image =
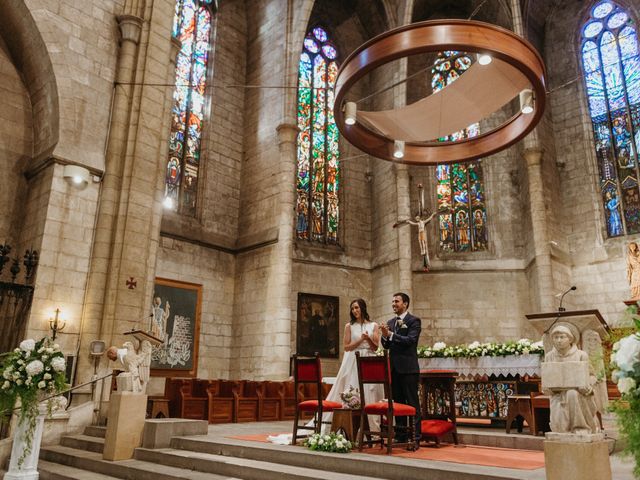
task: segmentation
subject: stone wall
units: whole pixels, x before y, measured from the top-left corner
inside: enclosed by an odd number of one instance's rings
[[[197,367],[198,378],[228,378],[232,356],[231,347],[234,335],[234,302],[236,263],[234,256],[228,253],[168,238],[162,236],[158,262],[156,266],[156,275],[159,277],[202,285],[199,348]]]
[[[0,97],[3,101],[0,113],[0,169],[3,173],[0,183],[0,202],[3,212],[0,218],[0,244],[7,243],[14,246],[18,236],[19,226],[23,217],[23,208],[26,191],[26,181],[21,175],[31,157],[33,150],[33,132],[31,102],[28,92],[21,78],[20,74],[15,67],[5,44],[0,37]]]

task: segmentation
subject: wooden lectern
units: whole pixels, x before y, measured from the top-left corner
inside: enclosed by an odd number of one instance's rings
[[[528,314],[525,316],[540,333],[545,347],[545,351],[550,351],[552,347],[550,338],[548,332],[555,325],[565,323],[569,323],[576,327],[581,337],[578,343],[579,348],[584,349],[582,343],[582,336],[585,331],[592,330],[599,334],[601,341],[608,339],[611,329],[597,309],[591,310],[569,311],[562,311],[546,313]]]

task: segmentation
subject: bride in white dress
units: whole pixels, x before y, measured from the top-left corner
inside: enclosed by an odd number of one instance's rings
[[[334,384],[327,396],[326,400],[341,402],[341,394],[351,387],[359,390],[359,382],[355,352],[359,351],[361,356],[374,356],[380,342],[380,333],[378,324],[370,321],[365,300],[357,299],[350,304],[350,323],[345,326],[343,343],[344,349],[344,356]],[[365,403],[373,403],[381,400],[384,396],[383,385],[365,385]],[[369,415],[368,420],[372,430],[379,430],[380,417]],[[333,413],[325,413],[322,421],[331,421]]]
[[[344,349],[344,356],[334,384],[325,399],[342,403],[341,394],[351,387],[359,390],[359,382],[355,352],[359,351],[361,356],[374,356],[380,343],[380,333],[378,324],[370,321],[367,311],[366,302],[362,299],[355,299],[350,306],[350,323],[345,326],[343,343]],[[375,384],[365,386],[365,403],[373,403],[384,399],[384,386]],[[290,444],[292,435],[287,434],[266,437],[268,441],[278,444]],[[368,415],[368,420],[372,431],[380,431],[380,417]],[[329,429],[333,413],[323,413],[323,421],[322,430],[325,434]],[[312,426],[315,421],[311,420],[306,426]]]

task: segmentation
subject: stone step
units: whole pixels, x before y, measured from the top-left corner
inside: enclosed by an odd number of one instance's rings
[[[85,435],[74,435],[62,437],[60,445],[81,450],[99,453],[103,453],[105,440],[102,438]]]
[[[106,427],[104,426],[87,426],[84,430],[84,435],[96,437],[101,438],[105,438],[106,436]]]
[[[137,459],[125,460],[115,462],[103,460],[101,453],[90,452],[63,446],[42,447],[40,454],[40,461],[43,465],[47,463],[55,463],[81,470],[96,473],[114,478],[142,480],[239,480],[240,477],[193,471],[192,467],[182,468],[142,461]]]
[[[135,453],[136,459],[182,468],[192,468],[202,472],[238,476],[245,480],[316,480],[320,477],[324,480],[380,480],[379,476],[371,477],[360,474],[355,475],[327,470],[320,472],[316,469],[290,465],[279,462],[274,457],[272,462],[189,451],[172,449],[161,449],[155,450],[140,448]],[[325,463],[332,463],[333,458],[329,459],[326,452],[323,456]]]
[[[412,460],[400,457],[362,453],[355,450],[346,455],[312,451],[304,448],[287,445],[276,445],[268,443],[251,442],[226,438],[219,440],[208,437],[173,437],[171,443],[172,449],[183,450],[186,454],[203,453],[239,460],[242,465],[246,460],[270,462],[273,470],[280,470],[283,466],[300,467],[314,470],[317,478],[325,478],[328,472],[337,472],[357,478],[382,478],[390,480],[404,480],[410,478],[429,478],[429,480],[493,480],[522,479],[526,471],[447,462]],[[136,458],[151,458],[145,449],[136,449]],[[274,474],[273,479],[280,478]]]
[[[115,480],[119,478],[90,471],[80,469],[65,465],[50,462],[40,459],[38,464],[39,480]]]

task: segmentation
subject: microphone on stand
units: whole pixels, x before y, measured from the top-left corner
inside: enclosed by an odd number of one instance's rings
[[[560,303],[558,308],[558,312],[554,320],[551,324],[543,333],[543,335],[549,332],[562,315],[562,311],[563,312],[567,310],[562,305],[564,297],[566,294],[577,289],[576,285],[572,286],[561,295]]]
[[[560,300],[560,304],[558,310],[560,312],[566,311],[566,308],[562,307],[562,303],[565,295],[570,292],[573,291],[574,291],[578,288],[575,286],[571,286],[568,290],[563,293]]]

